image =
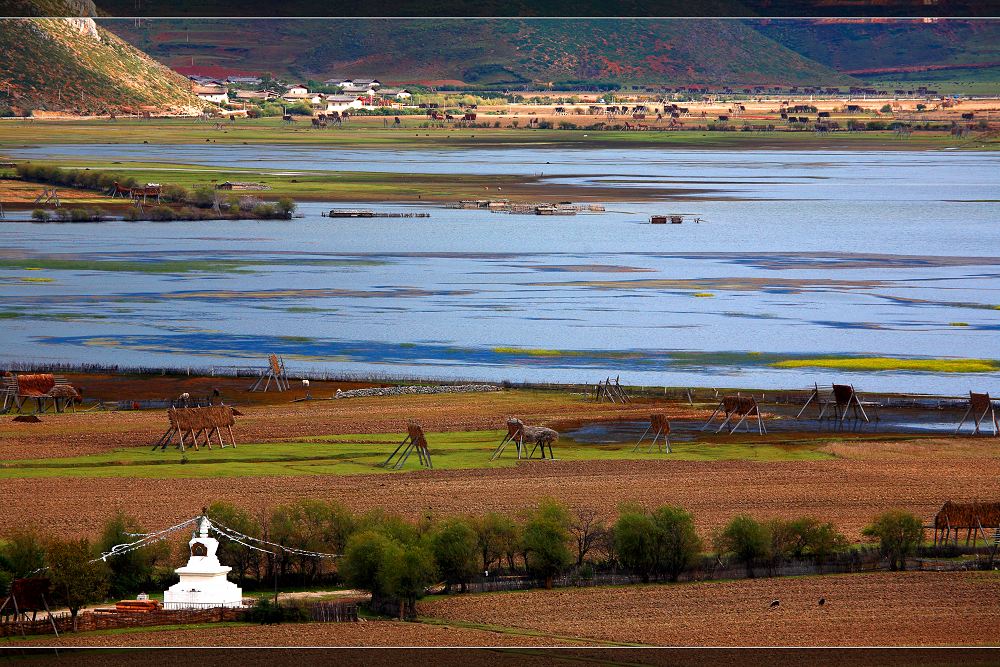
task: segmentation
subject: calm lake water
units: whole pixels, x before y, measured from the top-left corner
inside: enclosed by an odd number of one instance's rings
[[[542,174],[551,181],[622,189],[654,186],[680,189],[678,197],[655,203],[607,202],[608,213],[567,217],[520,216],[407,204],[357,205],[382,210],[430,212],[430,219],[327,219],[319,215],[331,205],[304,204],[304,218],[286,222],[121,223],[64,225],[0,224],[1,359],[160,366],[250,366],[272,351],[283,354],[291,368],[318,368],[351,374],[583,382],[620,374],[623,382],[648,385],[789,388],[842,379],[866,390],[961,394],[971,389],[1000,391],[1000,374],[864,373],[773,366],[784,359],[828,355],[1000,358],[1000,233],[996,201],[1000,192],[1000,155],[944,152],[878,153],[519,149],[392,152],[292,147],[146,146],[61,146],[12,151],[17,157],[71,156],[181,163],[297,171],[309,169],[453,173]],[[653,212],[701,216],[704,224],[645,225]]]

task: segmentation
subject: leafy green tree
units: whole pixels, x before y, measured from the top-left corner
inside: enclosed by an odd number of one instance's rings
[[[878,541],[880,554],[889,560],[890,570],[894,571],[906,569],[906,558],[916,552],[923,540],[923,527],[919,518],[912,513],[898,509],[893,509],[876,516],[874,521],[862,531],[863,535],[871,539]]]
[[[237,574],[240,587],[245,585],[247,574],[252,575],[254,579],[260,579],[260,552],[228,539],[222,538],[219,545],[218,555],[222,563],[233,567]],[[227,502],[216,502],[209,506],[208,515],[212,521],[218,521],[221,525],[247,536],[258,538],[262,537],[261,527],[259,523],[250,513]]]
[[[614,528],[615,548],[619,561],[627,568],[642,577],[643,582],[648,582],[652,574],[664,574],[671,581],[676,581],[682,573],[696,563],[702,544],[695,529],[692,516],[681,508],[668,505],[663,506],[651,513],[636,505],[627,505],[622,508]]]
[[[527,557],[526,562],[529,572],[545,580],[545,588],[551,588],[555,577],[573,562],[572,554],[568,546],[570,538],[569,527],[570,520],[566,508],[552,499],[547,499],[540,502],[538,506],[529,516],[524,525],[522,540],[522,546]]]
[[[169,558],[170,546],[167,542],[157,542],[134,550],[108,557],[107,564],[110,575],[109,594],[113,597],[124,598],[149,589],[152,583],[152,577],[157,563]],[[110,552],[115,546],[132,542],[137,539],[134,534],[145,532],[135,519],[119,512],[105,523],[97,548],[102,553]]]
[[[500,561],[502,557],[508,553],[508,547],[517,542],[517,528],[515,522],[506,516],[495,512],[490,512],[473,518],[472,525],[477,535],[477,545],[480,553],[482,570],[489,570],[493,563]]]
[[[353,520],[350,514],[342,505],[310,499],[301,499],[290,504],[277,507],[271,517],[270,535],[274,542],[297,549],[326,553],[342,553],[353,527]],[[313,581],[323,573],[324,559],[318,556],[302,555],[291,555],[290,559],[298,571],[304,583]]]
[[[447,589],[450,591],[452,585],[459,584],[463,593],[467,591],[467,584],[476,574],[478,570],[479,546],[476,533],[467,519],[456,517],[442,522],[431,531],[428,541],[430,549],[438,570],[445,581]]]
[[[9,572],[12,578],[21,578],[30,576],[45,565],[45,549],[41,539],[35,530],[24,528],[17,528],[10,535],[0,551],[0,568]]]
[[[341,573],[347,583],[352,587],[370,591],[375,597],[385,594],[386,575],[382,573],[383,563],[393,557],[392,550],[398,548],[394,540],[384,533],[374,530],[366,530],[350,536],[340,565]]]
[[[807,552],[812,555],[820,569],[832,555],[847,548],[850,544],[846,537],[831,523],[819,523],[812,528],[809,539]]]
[[[703,544],[696,532],[692,515],[679,507],[666,505],[654,511],[652,515],[657,544],[657,570],[664,573],[671,582],[677,581],[679,575],[691,567],[697,562]]]
[[[78,629],[78,612],[85,605],[103,600],[107,594],[109,572],[106,564],[102,561],[90,562],[94,557],[95,553],[88,540],[66,540],[52,539],[46,546],[46,562],[55,600],[69,608],[74,632]]]
[[[733,518],[715,538],[715,547],[720,554],[726,554],[745,564],[748,577],[753,578],[753,566],[755,562],[769,556],[772,540],[768,526],[746,515],[740,515]]]
[[[656,568],[656,547],[655,526],[651,516],[636,504],[623,507],[613,528],[614,544],[618,559],[624,567],[641,577],[644,583],[648,583],[652,574]]]
[[[400,616],[415,616],[415,601],[424,595],[426,588],[433,583],[437,575],[434,556],[428,550],[417,544],[401,546],[394,544],[384,551],[380,574],[382,590],[400,601]]]
[[[365,513],[356,520],[355,530],[360,531],[374,530],[387,535],[401,543],[413,543],[417,538],[417,531],[413,524],[409,523],[397,514],[390,514],[378,508]]]

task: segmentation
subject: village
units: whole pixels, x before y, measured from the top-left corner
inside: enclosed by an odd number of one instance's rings
[[[771,132],[778,130],[827,132],[895,129],[904,133],[922,129],[963,133],[995,129],[1000,120],[1000,98],[945,95],[923,86],[911,89],[776,87],[731,88],[685,87],[674,89],[667,87],[641,92],[574,92],[446,91],[385,87],[375,78],[329,79],[317,85],[296,84],[286,85],[257,77],[231,76],[222,81],[191,74],[192,90],[199,98],[218,106],[210,112],[227,117],[258,117],[264,113],[281,113],[286,122],[294,122],[297,115],[311,118],[314,127],[341,126],[351,115],[395,115],[393,127],[401,126],[399,115],[422,115],[431,121],[470,127],[609,130],[703,130]]]

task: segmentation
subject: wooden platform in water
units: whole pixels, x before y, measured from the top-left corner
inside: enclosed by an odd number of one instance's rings
[[[381,212],[370,210],[346,209],[334,209],[325,214],[325,217],[336,218],[430,218],[430,213],[400,212]]]

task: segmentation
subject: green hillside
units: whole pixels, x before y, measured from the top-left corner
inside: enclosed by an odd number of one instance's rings
[[[870,21],[842,20],[825,20],[803,21],[774,20],[756,23],[759,31],[805,56],[841,71],[848,71],[908,67],[1000,63],[1000,21],[941,20],[930,23],[919,20]]]
[[[0,19],[0,82],[0,114],[22,114],[31,110],[70,111],[75,113],[128,112],[142,108],[167,113],[191,113],[202,108],[202,102],[189,92],[189,84],[185,79],[88,19]]]
[[[361,76],[368,74],[396,82],[446,81],[486,84],[593,82],[689,84],[850,83],[851,79],[789,49],[740,21],[669,20],[373,20],[149,20],[136,27],[134,22],[110,20],[103,24],[146,52],[172,66],[231,69],[317,79],[338,75]]]

